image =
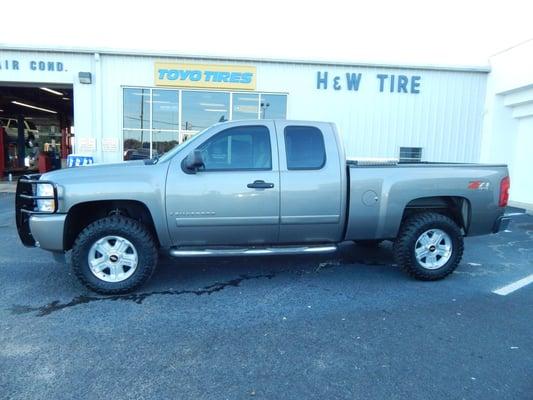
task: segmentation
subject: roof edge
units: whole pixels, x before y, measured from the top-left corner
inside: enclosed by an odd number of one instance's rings
[[[107,55],[156,57],[165,58],[182,58],[221,61],[256,62],[264,63],[291,64],[326,66],[359,67],[373,67],[399,69],[414,69],[444,71],[461,72],[469,72],[486,73],[490,72],[490,66],[472,65],[461,65],[457,66],[451,65],[417,64],[407,64],[380,62],[372,62],[368,61],[360,62],[301,59],[268,58],[249,56],[233,56],[190,54],[186,54],[169,51],[163,51],[127,49],[74,47],[64,46],[51,47],[47,46],[21,45],[11,45],[0,43],[0,49],[3,50],[33,52],[49,52],[83,54],[93,54],[95,53]]]

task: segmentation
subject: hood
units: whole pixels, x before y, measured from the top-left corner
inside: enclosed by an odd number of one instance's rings
[[[40,180],[49,180],[53,182],[60,183],[73,180],[79,181],[97,177],[110,176],[115,176],[123,171],[128,171],[128,175],[130,175],[133,169],[149,167],[144,162],[144,160],[135,160],[133,161],[129,161],[107,164],[100,164],[85,166],[66,168],[45,173],[41,176]]]

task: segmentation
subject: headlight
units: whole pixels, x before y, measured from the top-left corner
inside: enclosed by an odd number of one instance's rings
[[[40,212],[54,212],[56,207],[54,199],[47,199],[45,200],[37,200],[37,210]],[[41,196],[52,197],[54,196],[54,188],[52,184],[37,184],[37,196]]]

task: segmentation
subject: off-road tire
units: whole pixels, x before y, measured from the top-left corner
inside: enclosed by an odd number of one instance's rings
[[[394,243],[393,249],[395,260],[400,267],[411,276],[419,280],[429,281],[442,279],[454,271],[457,267],[462,257],[464,246],[462,233],[460,228],[453,220],[446,216],[438,213],[430,212],[425,212],[409,217],[402,225],[399,233]],[[450,236],[452,243],[452,253],[449,260],[441,267],[437,269],[428,269],[423,267],[418,261],[415,254],[415,248],[417,240],[423,233],[430,229],[440,229],[446,232]]]
[[[150,231],[142,223],[124,216],[116,215],[100,219],[92,223],[82,230],[75,241],[72,250],[72,268],[77,278],[88,288],[98,293],[108,295],[124,294],[135,290],[149,280],[156,267],[158,259],[158,248]],[[93,274],[89,268],[88,255],[90,248],[99,239],[108,235],[115,235],[123,237],[130,241],[135,246],[138,256],[138,264],[133,274],[125,280],[120,282],[107,282],[100,279]]]

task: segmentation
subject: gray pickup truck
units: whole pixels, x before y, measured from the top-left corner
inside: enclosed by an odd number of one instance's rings
[[[39,175],[27,175],[18,180],[16,199],[16,219],[19,235],[24,245],[40,247],[64,258],[64,252],[71,250],[72,267],[77,277],[89,288],[102,294],[117,294],[132,291],[147,281],[154,271],[161,250],[175,257],[193,257],[253,255],[308,254],[334,252],[341,241],[353,241],[371,244],[386,240],[393,241],[396,261],[409,275],[422,280],[434,280],[444,278],[457,267],[463,252],[463,237],[495,233],[505,228],[510,221],[503,214],[508,199],[509,181],[507,166],[502,165],[346,160],[341,140],[333,123],[281,120],[226,121],[212,126],[158,158],[67,169]]]

